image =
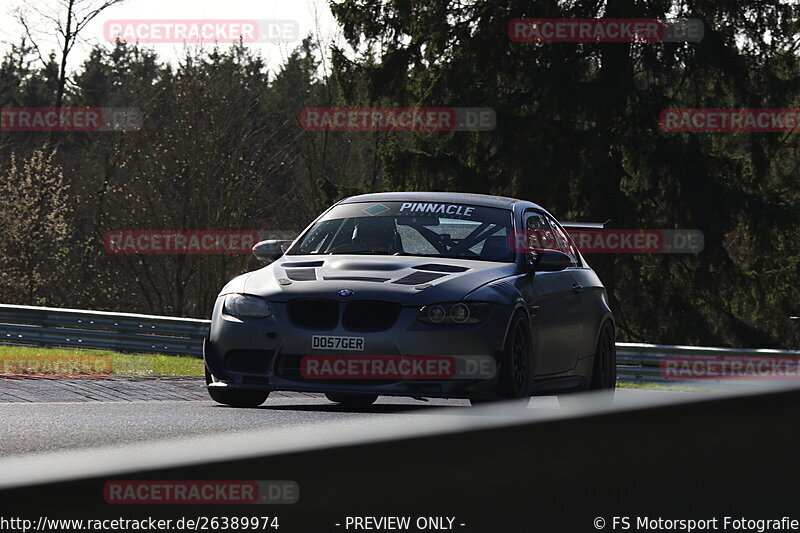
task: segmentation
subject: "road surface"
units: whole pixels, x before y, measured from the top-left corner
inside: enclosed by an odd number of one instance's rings
[[[54,399],[58,397],[52,391],[58,387],[55,382],[49,383],[22,383],[29,388],[42,388],[37,394],[27,391],[27,400],[0,402],[0,457],[7,458],[27,454],[113,446],[192,436],[200,436],[259,430],[281,430],[322,426],[329,432],[333,421],[336,430],[344,432],[356,426],[360,428],[389,419],[400,426],[408,420],[460,417],[459,410],[440,411],[437,407],[463,407],[463,416],[469,416],[473,410],[465,400],[432,400],[424,402],[408,398],[381,397],[375,405],[365,408],[352,409],[333,404],[320,395],[285,393],[275,393],[258,409],[236,409],[219,405],[207,399],[201,384],[184,382],[163,387],[159,394],[150,394],[161,400],[114,399],[111,392],[103,399],[74,399],[70,401],[35,401],[38,393]],[[658,390],[618,389],[616,400],[628,403],[655,398],[707,394]],[[551,411],[561,409],[555,396],[531,399],[528,409]],[[147,383],[129,383],[132,391],[147,387]],[[79,387],[90,388],[86,382]],[[185,399],[172,400],[171,396]]]

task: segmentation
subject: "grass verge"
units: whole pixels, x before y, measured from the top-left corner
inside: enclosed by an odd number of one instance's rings
[[[131,354],[100,350],[84,350],[13,346],[0,346],[0,375],[32,375],[73,377],[122,375],[137,376],[202,376],[204,372],[202,359],[186,356],[155,354]]]
[[[652,382],[625,382],[617,381],[617,388],[630,389],[660,390],[671,391],[700,392],[714,391],[722,388],[724,386],[705,383],[691,384],[682,383],[680,384],[667,384]]]

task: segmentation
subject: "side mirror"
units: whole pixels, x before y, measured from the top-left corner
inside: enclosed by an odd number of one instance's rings
[[[293,241],[285,240],[265,240],[257,243],[252,250],[254,256],[260,261],[267,263],[273,262],[283,256],[285,249]]]
[[[553,272],[563,270],[572,264],[571,258],[566,254],[560,251],[547,249],[549,250],[538,250],[536,260],[531,266],[531,270],[536,271]]]

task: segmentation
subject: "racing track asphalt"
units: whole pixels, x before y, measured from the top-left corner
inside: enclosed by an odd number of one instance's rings
[[[148,401],[67,401],[55,402],[21,401],[0,403],[0,457],[9,458],[22,455],[121,445],[190,436],[201,436],[272,429],[283,431],[320,425],[326,431],[346,432],[351,429],[391,419],[393,424],[402,425],[404,421],[425,417],[432,419],[454,416],[454,410],[440,411],[436,407],[464,407],[464,417],[468,416],[471,410],[465,400],[434,400],[423,402],[409,398],[381,397],[375,405],[359,409],[351,409],[333,404],[320,395],[282,393],[272,396],[258,409],[234,409],[203,399]],[[708,392],[686,392],[633,389],[618,389],[616,400],[631,403],[662,397],[708,395]],[[559,405],[555,396],[531,399],[528,409],[557,410]]]

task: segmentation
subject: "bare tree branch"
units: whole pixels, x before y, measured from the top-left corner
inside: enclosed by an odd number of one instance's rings
[[[26,37],[30,40],[39,59],[45,67],[48,64],[39,44],[39,39],[43,34],[56,38],[59,55],[59,71],[57,87],[55,98],[55,107],[62,108],[68,79],[67,67],[70,54],[79,38],[81,33],[91,21],[108,8],[121,3],[126,0],[58,0],[59,8],[46,11],[38,5],[25,1],[25,9],[17,9],[15,15],[16,19],[24,29]],[[35,32],[31,29],[35,24],[31,21],[37,18],[51,25],[55,32],[39,31]],[[52,12],[58,12],[60,15],[53,15]]]
[[[21,13],[17,13],[17,18],[18,22],[22,25],[25,31],[26,38],[30,40],[33,47],[37,55],[43,66],[47,66],[47,62],[45,61],[40,49],[34,38],[25,18],[23,17]]]

